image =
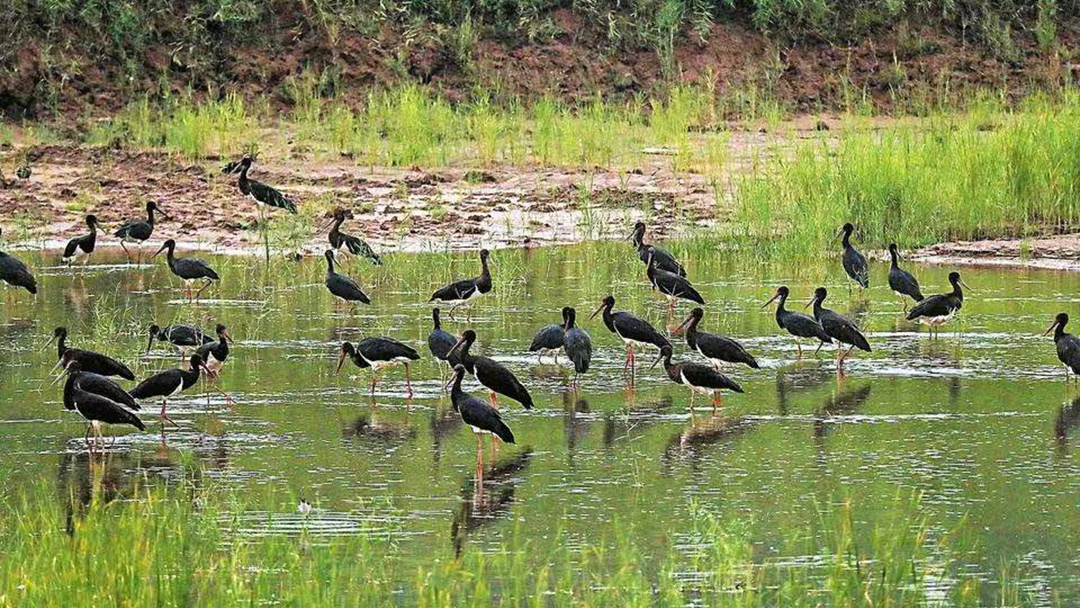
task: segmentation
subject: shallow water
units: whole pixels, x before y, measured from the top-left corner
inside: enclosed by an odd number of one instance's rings
[[[575,545],[605,536],[614,517],[646,524],[657,547],[672,539],[681,551],[694,552],[686,519],[692,502],[721,513],[748,514],[760,554],[768,555],[816,519],[818,506],[851,497],[862,523],[884,523],[897,514],[898,496],[917,491],[934,535],[962,526],[970,541],[962,571],[983,577],[992,587],[1003,564],[1016,567],[1027,589],[1044,603],[1079,600],[1080,468],[1073,428],[1080,420],[1080,389],[1067,390],[1050,338],[1040,337],[1057,311],[1075,309],[1080,276],[1051,271],[961,269],[973,288],[958,320],[935,341],[902,319],[900,303],[883,284],[888,266],[875,264],[868,293],[848,292],[836,259],[811,265],[825,270],[750,264],[707,251],[676,248],[708,302],[703,330],[737,336],[762,364],[762,370],[728,369],[747,394],[727,396],[719,416],[705,406],[691,419],[686,390],[669,382],[649,354],[639,356],[636,390],[628,391],[621,375],[624,350],[598,319],[586,319],[606,293],[614,293],[621,308],[664,323],[664,303],[648,290],[644,269],[626,244],[588,244],[580,246],[493,254],[496,293],[476,304],[471,325],[479,334],[478,350],[510,365],[535,395],[535,410],[503,404],[519,445],[504,447],[480,486],[475,477],[475,440],[449,409],[438,370],[425,348],[431,320],[426,298],[441,283],[478,272],[474,254],[391,255],[381,269],[356,260],[344,266],[373,296],[374,306],[351,308],[333,303],[322,285],[321,261],[278,262],[269,273],[256,261],[208,256],[225,280],[198,308],[185,305],[180,286],[161,264],[126,268],[116,256],[101,255],[97,266],[69,270],[26,254],[42,285],[37,299],[5,290],[6,314],[0,327],[0,403],[0,465],[16,484],[56,483],[58,501],[91,493],[81,420],[61,408],[59,387],[48,385],[56,350],[39,350],[57,324],[69,326],[72,345],[105,351],[131,364],[139,378],[180,361],[163,343],[143,357],[148,323],[196,321],[208,330],[223,321],[237,340],[219,385],[237,401],[231,410],[220,395],[195,392],[170,402],[170,414],[182,428],[167,429],[163,446],[154,403],[145,407],[146,433],[114,430],[101,493],[129,499],[136,482],[212,481],[240,489],[257,505],[240,526],[251,535],[309,533],[327,537],[375,533],[391,523],[401,536],[405,559],[423,563],[433,552],[491,551],[511,532],[545,544],[559,527]],[[760,306],[782,282],[793,289],[791,307],[800,306],[818,283],[831,287],[827,305],[860,319],[875,350],[852,357],[841,380],[833,373],[832,351],[795,363],[795,345]],[[341,375],[333,374],[339,341],[384,333],[410,343],[426,357],[412,369],[415,398],[407,404],[401,369],[384,371],[373,401],[367,394],[368,373],[347,363]],[[569,391],[569,370],[524,352],[536,329],[558,321],[562,305],[573,305],[594,343],[594,362],[577,395]],[[945,290],[948,267],[912,267],[929,294]],[[317,507],[303,522],[285,496],[304,497]],[[456,334],[467,325],[460,317],[443,325]],[[678,340],[676,359],[694,359]]]

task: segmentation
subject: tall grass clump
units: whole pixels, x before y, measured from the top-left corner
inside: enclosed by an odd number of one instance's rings
[[[353,605],[488,606],[685,606],[897,608],[912,606],[958,607],[1027,605],[1015,573],[1002,574],[1001,591],[986,589],[958,572],[947,542],[931,541],[916,502],[900,504],[896,518],[876,529],[858,524],[850,505],[822,510],[819,530],[803,529],[789,558],[759,555],[747,521],[693,504],[687,510],[688,535],[653,545],[654,532],[630,521],[615,521],[610,532],[581,544],[556,529],[542,539],[529,536],[519,523],[507,522],[497,547],[482,550],[398,532],[393,518],[382,519],[351,536],[320,536],[319,510],[306,519],[292,512],[275,513],[251,509],[235,496],[204,486],[195,478],[178,481],[173,488],[131,486],[120,501],[103,477],[101,462],[78,459],[73,466],[88,470],[85,489],[59,492],[43,486],[11,490],[0,509],[0,606],[90,606],[108,600],[126,606],[245,606],[266,604],[309,607]],[[403,559],[410,546],[424,555],[420,566]],[[267,504],[295,504],[292,497],[266,497]]]
[[[892,241],[908,248],[946,240],[1020,236],[1060,231],[1080,220],[1080,132],[1073,127],[1080,116],[1080,95],[1068,92],[1059,103],[1034,98],[1016,110],[987,113],[977,109],[958,115],[938,115],[919,125],[898,126],[885,130],[844,130],[835,145],[822,141],[792,144],[791,152],[782,151],[739,183],[735,195],[738,229],[758,247],[791,255],[823,252],[841,224],[850,221],[858,227],[857,237],[868,247],[882,248]]]

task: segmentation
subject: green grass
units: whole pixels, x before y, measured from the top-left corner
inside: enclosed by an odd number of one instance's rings
[[[746,520],[692,503],[688,509],[688,548],[667,537],[660,552],[642,542],[657,532],[615,523],[613,536],[579,543],[552,529],[547,543],[525,539],[519,523],[505,523],[498,547],[482,552],[467,545],[457,557],[447,542],[431,548],[429,561],[412,572],[401,567],[402,543],[415,542],[397,534],[391,517],[377,519],[364,533],[346,537],[319,537],[316,524],[302,526],[298,535],[246,535],[242,528],[274,529],[274,521],[296,521],[294,496],[261,496],[262,504],[283,504],[281,513],[254,511],[239,496],[183,478],[170,489],[134,487],[117,501],[95,473],[102,464],[76,459],[72,466],[89,467],[90,492],[57,497],[53,488],[10,489],[0,510],[0,606],[84,606],[118,602],[125,606],[344,606],[407,605],[432,606],[683,606],[692,601],[708,606],[861,607],[952,606],[1028,605],[1015,571],[1003,570],[999,589],[991,589],[960,573],[952,557],[955,535],[931,535],[915,501],[898,501],[892,525],[872,530],[860,525],[850,502],[826,508],[779,555],[764,554],[754,544]],[[390,505],[363,505],[364,510],[386,511]]]
[[[848,128],[832,146],[822,141],[796,142],[737,183],[734,196],[737,211],[734,231],[756,249],[787,255],[825,252],[841,224],[849,221],[857,225],[857,238],[863,248],[883,248],[892,241],[909,248],[947,240],[1021,236],[1066,230],[1080,219],[1080,134],[1073,127],[1080,115],[1080,94],[1068,91],[1059,102],[1033,98],[1014,111],[989,102],[960,114],[940,114],[920,123],[877,130]]]

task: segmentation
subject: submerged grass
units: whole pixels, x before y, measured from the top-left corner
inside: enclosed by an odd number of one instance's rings
[[[1003,592],[981,587],[977,580],[958,575],[948,540],[932,539],[915,501],[898,500],[897,515],[886,529],[869,530],[859,526],[850,502],[821,510],[819,521],[793,542],[799,558],[759,554],[746,521],[719,514],[697,503],[688,506],[688,535],[667,541],[659,554],[644,543],[654,532],[616,523],[612,537],[592,539],[582,546],[555,529],[548,544],[522,538],[518,522],[510,523],[496,549],[466,550],[455,556],[451,547],[429,549],[430,561],[413,571],[401,565],[402,543],[426,542],[397,535],[393,517],[351,537],[319,537],[316,524],[291,527],[292,533],[252,534],[249,529],[275,530],[275,523],[297,523],[298,514],[250,511],[242,499],[189,479],[168,488],[137,486],[119,501],[95,471],[104,465],[92,459],[82,462],[90,489],[59,497],[45,486],[11,491],[0,510],[0,606],[72,606],[115,601],[127,606],[251,605],[326,606],[414,605],[421,606],[760,606],[807,606],[866,607],[1016,605],[1027,604],[1013,574],[1003,575]],[[293,497],[269,497],[263,504],[296,504]]]
[[[989,102],[962,114],[938,115],[925,122],[880,130],[848,128],[832,146],[820,141],[793,144],[789,153],[779,155],[739,182],[734,192],[737,230],[761,249],[782,254],[825,252],[841,224],[850,221],[858,226],[857,236],[866,247],[883,248],[892,241],[909,248],[947,240],[1023,236],[1064,230],[1080,221],[1080,133],[1074,127],[1080,117],[1080,95],[1073,90],[1055,102],[1035,97],[1014,111]]]

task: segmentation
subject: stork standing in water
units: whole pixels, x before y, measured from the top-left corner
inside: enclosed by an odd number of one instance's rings
[[[536,333],[529,347],[529,352],[534,352],[538,353],[538,364],[542,362],[543,355],[554,355],[554,364],[558,364],[558,352],[564,347],[564,335],[565,331],[562,324],[552,324],[543,327]]]
[[[865,258],[851,243],[850,239],[855,227],[850,223],[846,223],[838,233],[836,238],[842,237],[843,254],[842,255],[842,264],[846,274],[853,281],[862,289],[869,288],[869,269],[868,264]]]
[[[211,336],[199,328],[180,324],[168,325],[163,327],[153,324],[148,328],[149,338],[146,355],[150,354],[155,340],[168,343],[178,349],[182,354],[187,350],[196,348],[215,341]]]
[[[83,371],[89,372],[105,376],[117,376],[129,380],[135,380],[135,375],[127,366],[117,360],[97,352],[68,347],[66,341],[69,331],[64,327],[56,327],[46,347],[54,341],[57,341],[57,353],[58,361],[55,367],[68,366],[73,361],[77,361]]]
[[[371,368],[371,396],[374,397],[379,372],[384,368],[394,365],[403,365],[405,370],[407,395],[410,399],[413,395],[413,390],[411,386],[410,363],[421,358],[416,350],[398,341],[388,337],[372,337],[362,339],[354,345],[346,340],[341,346],[336,372],[339,373],[347,356],[359,368]]]
[[[663,361],[667,375],[673,382],[687,386],[691,391],[691,401],[689,406],[692,416],[694,411],[693,400],[695,394],[700,393],[712,398],[714,412],[722,403],[721,390],[729,390],[739,393],[744,393],[743,389],[736,383],[710,366],[693,363],[672,364],[673,350],[669,344],[660,349],[660,357],[654,362],[653,367]]]
[[[149,399],[161,397],[162,401],[160,414],[163,425],[166,420],[178,428],[180,426],[167,415],[167,399],[179,394],[195,385],[198,381],[202,372],[206,370],[203,360],[197,354],[190,357],[190,368],[186,370],[176,368],[163,371],[150,376],[140,383],[130,393],[136,399]]]
[[[779,300],[775,315],[777,325],[794,337],[797,347],[797,359],[801,359],[802,353],[800,338],[809,338],[819,340],[819,345],[815,353],[820,350],[821,346],[827,343],[832,343],[832,339],[825,331],[816,319],[804,314],[786,309],[786,302],[790,293],[788,286],[780,286],[773,297],[762,305],[762,308],[768,307],[772,302]]]
[[[527,409],[531,409],[533,405],[532,397],[524,386],[507,367],[488,357],[473,355],[470,350],[477,337],[476,332],[470,329],[465,331],[460,339],[451,351],[451,356],[457,355],[461,363],[484,386],[490,390],[489,399],[493,407],[497,407],[496,392],[521,403]]]
[[[593,318],[603,311],[603,320],[608,329],[622,340],[626,348],[626,361],[624,367],[624,375],[629,371],[631,382],[635,380],[635,354],[634,350],[636,346],[654,346],[659,349],[665,346],[670,346],[670,342],[651,325],[646,321],[627,312],[612,312],[615,302],[615,298],[609,294],[602,301],[600,306],[589,318]]]
[[[450,391],[452,406],[461,416],[462,421],[472,429],[477,440],[477,466],[478,470],[483,468],[482,436],[486,434],[491,436],[491,449],[493,462],[495,455],[495,438],[510,444],[515,444],[515,438],[510,428],[504,423],[498,410],[491,405],[464,392],[461,385],[466,369],[464,365],[455,365]]]
[[[327,249],[324,254],[327,261],[327,268],[325,284],[330,293],[340,299],[350,304],[354,304],[358,302],[365,304],[370,304],[371,300],[367,295],[354,280],[346,276],[336,272],[334,266],[335,255],[333,250]]]
[[[1069,315],[1063,312],[1057,314],[1053,323],[1043,335],[1048,335],[1053,331],[1057,355],[1065,370],[1066,383],[1068,383],[1071,369],[1075,378],[1080,378],[1080,338],[1065,332],[1065,328],[1069,321]]]
[[[432,308],[433,328],[428,337],[428,344],[429,350],[439,363],[440,371],[440,375],[443,376],[442,363],[446,363],[452,368],[455,364],[459,362],[456,356],[452,361],[449,354],[456,344],[457,340],[453,335],[442,329],[441,324],[439,308]]]
[[[449,317],[454,320],[454,310],[458,307],[468,303],[490,292],[493,286],[489,263],[490,252],[486,249],[482,249],[479,254],[482,267],[482,273],[477,278],[459,280],[435,291],[429,300],[429,303],[437,301],[450,306]],[[471,306],[467,318],[471,318]]]
[[[197,349],[195,354],[203,361],[208,378],[204,380],[209,386],[211,378],[217,378],[230,353],[229,344],[234,341],[229,334],[225,325],[218,323],[215,330],[219,340],[204,344]],[[215,386],[215,390],[225,398],[228,406],[233,407],[233,401],[231,396]]]
[[[690,349],[697,352],[710,361],[714,368],[718,370],[723,363],[744,364],[753,369],[758,369],[759,365],[755,358],[747,352],[743,346],[733,339],[724,336],[698,331],[698,326],[703,318],[704,312],[702,308],[694,308],[687,319],[673,332],[678,333],[685,330],[686,342]]]
[[[917,321],[929,326],[931,339],[935,336],[939,327],[949,321],[959,312],[962,307],[964,299],[963,287],[974,291],[961,280],[960,273],[954,271],[949,274],[948,278],[953,287],[951,292],[928,297],[912,308],[907,317],[908,321]]]
[[[35,278],[26,265],[20,260],[4,252],[0,251],[0,279],[11,286],[24,288],[32,294],[37,294],[37,283]]]
[[[907,302],[906,298],[909,297],[917,303],[924,299],[917,280],[911,273],[899,267],[898,261],[900,257],[897,245],[893,243],[889,245],[889,250],[891,261],[891,265],[888,277],[889,286],[892,290],[901,300],[903,304],[905,313],[907,310]]]
[[[143,221],[131,221],[124,224],[113,234],[118,238],[130,263],[130,252],[126,247],[126,243],[132,242],[138,244],[138,256],[137,261],[141,263],[142,244],[152,237],[155,225],[155,212],[159,213],[166,219],[172,219],[153,201],[149,201],[146,205],[147,220]]]
[[[564,333],[563,344],[564,351],[573,364],[575,371],[573,386],[577,390],[580,375],[588,371],[591,361],[592,349],[591,338],[585,330],[575,325],[576,313],[575,309],[570,307],[563,307],[562,312],[564,322],[562,328]]]
[[[826,334],[837,342],[837,371],[842,373],[843,363],[855,347],[867,352],[871,352],[871,348],[867,340],[859,330],[855,323],[843,316],[822,306],[827,296],[827,290],[823,287],[818,287],[813,298],[806,306],[813,306],[814,318],[820,323]],[[842,343],[851,345],[845,353],[841,355]]]
[[[366,258],[376,265],[382,265],[381,258],[365,241],[357,237],[341,232],[340,228],[346,219],[353,219],[352,211],[338,208],[334,212],[328,238],[331,248],[337,251],[344,249],[352,255]]]
[[[644,243],[644,237],[646,230],[645,222],[638,221],[635,225],[630,238],[636,248],[639,259],[649,265],[651,257],[659,269],[676,274],[683,277],[687,276],[685,269],[671,253],[654,245],[648,245]]]
[[[297,214],[297,208],[294,202],[277,189],[255,180],[249,178],[248,173],[255,159],[250,156],[244,156],[240,161],[230,162],[222,169],[225,174],[240,173],[237,185],[242,194],[249,197],[255,202],[257,211],[259,228],[263,235],[266,259],[268,263],[270,254],[269,249],[268,233],[264,211],[264,207],[276,208],[285,210],[292,214]]]
[[[81,257],[85,265],[93,253],[95,249],[98,228],[100,228],[100,224],[95,215],[90,214],[85,217],[85,222],[89,229],[89,234],[71,239],[66,245],[62,257],[62,263],[70,265]]]
[[[705,305],[705,300],[685,277],[659,268],[654,255],[650,253],[648,260],[647,275],[654,289],[667,297],[669,303],[668,312],[669,316],[674,313],[676,300],[681,299]]]
[[[164,251],[167,251],[167,264],[172,274],[182,279],[185,284],[185,293],[191,302],[197,302],[202,292],[214,282],[220,280],[219,275],[208,265],[200,260],[193,258],[181,258],[175,256],[176,242],[172,239],[168,239],[152,257],[156,256]],[[204,281],[203,285],[193,297],[191,297],[191,283],[200,280]]]
[[[92,429],[97,440],[103,442],[100,424],[125,424],[133,426],[141,431],[145,430],[145,426],[138,416],[125,408],[123,403],[136,410],[140,407],[124,390],[110,380],[102,376],[82,371],[80,364],[73,360],[68,367],[68,378],[64,388],[63,402],[66,409],[75,411],[89,423],[84,440],[90,445],[89,436]]]

